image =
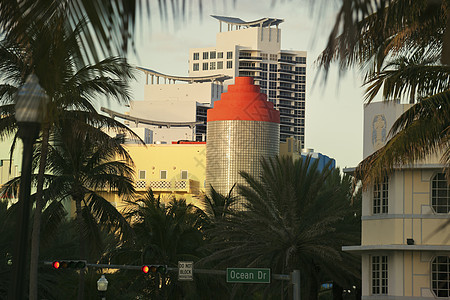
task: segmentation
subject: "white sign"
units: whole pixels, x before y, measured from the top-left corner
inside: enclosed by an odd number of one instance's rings
[[[178,264],[178,280],[181,281],[192,281],[193,279],[193,261],[179,261]]]

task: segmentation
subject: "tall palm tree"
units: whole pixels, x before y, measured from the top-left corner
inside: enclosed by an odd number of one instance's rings
[[[256,178],[246,173],[242,174],[248,185],[238,187],[240,196],[246,199],[246,210],[234,212],[228,217],[218,221],[212,230],[211,254],[205,261],[217,261],[219,266],[270,267],[274,273],[288,273],[296,269],[301,270],[303,286],[302,291],[304,299],[316,299],[322,272],[330,269],[339,270],[341,279],[348,277],[356,278],[358,270],[350,270],[343,261],[344,255],[340,248],[345,243],[353,243],[359,239],[358,224],[354,227],[353,232],[337,231],[338,227],[347,215],[350,208],[349,183],[341,184],[327,167],[322,173],[318,171],[318,160],[312,162],[310,157],[293,162],[290,157],[263,160],[261,177]],[[281,286],[283,296],[286,290]],[[275,292],[266,290],[267,294]],[[345,280],[340,280],[342,285]]]
[[[0,109],[3,116],[0,130],[4,136],[13,132],[15,128],[14,111],[14,94],[30,72],[36,74],[42,86],[49,97],[42,129],[41,144],[41,157],[39,165],[39,177],[37,183],[36,208],[33,227],[30,290],[31,299],[36,299],[37,291],[37,265],[39,253],[40,214],[45,204],[42,198],[44,180],[43,176],[46,163],[46,157],[50,131],[60,118],[73,118],[77,116],[82,120],[89,120],[97,124],[106,126],[120,132],[127,131],[126,127],[120,123],[96,113],[93,103],[99,95],[104,95],[120,103],[126,103],[129,99],[128,81],[133,79],[132,68],[123,59],[115,58],[109,58],[91,65],[80,65],[79,53],[81,32],[85,24],[81,21],[75,31],[70,31],[64,26],[66,19],[64,14],[53,14],[53,18],[44,22],[34,22],[23,36],[22,40],[27,40],[26,45],[8,37],[4,36],[0,43],[0,68],[5,76],[5,83],[0,86],[0,93],[4,104]]]
[[[134,194],[134,170],[131,164],[131,158],[127,152],[121,145],[119,141],[98,130],[87,130],[85,123],[71,120],[63,120],[55,130],[55,139],[49,147],[47,170],[51,175],[47,175],[48,181],[49,198],[62,200],[68,197],[75,202],[75,211],[79,240],[79,251],[80,259],[89,259],[96,251],[98,256],[102,248],[100,244],[100,232],[104,230],[115,233],[121,236],[129,236],[133,234],[132,230],[127,221],[111,202],[107,200],[100,191],[104,190],[117,193],[117,195],[125,200],[131,200]],[[83,300],[83,285],[84,281],[81,275],[78,298]]]

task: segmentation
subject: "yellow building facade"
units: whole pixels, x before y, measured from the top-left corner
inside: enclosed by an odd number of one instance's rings
[[[174,197],[178,199],[182,198],[186,199],[188,203],[193,203],[197,204],[198,199],[205,190],[206,170],[206,143],[182,143],[180,144],[148,144],[144,146],[136,144],[128,144],[124,145],[134,161],[136,190],[138,194],[144,195],[150,187],[156,197],[160,196],[163,201],[168,201]],[[124,204],[121,198],[116,193],[108,193],[106,198],[118,208],[123,208]]]
[[[362,238],[360,246],[343,247],[343,250],[359,254],[362,258],[362,299],[450,299],[450,191],[443,170],[443,165],[439,164],[440,155],[436,155],[410,166],[400,166],[380,183],[374,185],[362,194]],[[398,116],[409,108],[410,105],[374,103],[365,108],[364,117],[364,158],[385,145],[390,128]]]

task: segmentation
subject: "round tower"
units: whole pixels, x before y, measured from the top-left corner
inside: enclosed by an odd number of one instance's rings
[[[206,173],[206,189],[208,193],[211,184],[217,192],[227,195],[234,184],[245,184],[245,180],[238,173],[244,171],[256,177],[260,176],[261,168],[260,163],[261,159],[275,156],[279,154],[280,115],[278,111],[273,108],[273,104],[267,101],[267,96],[260,92],[259,86],[253,84],[253,77],[236,77],[234,85],[228,86],[228,91],[221,96],[221,100],[215,102],[214,107],[207,112]]]

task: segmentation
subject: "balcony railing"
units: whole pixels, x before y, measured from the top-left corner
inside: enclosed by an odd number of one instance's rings
[[[142,180],[136,181],[136,190],[139,191],[147,190],[149,188],[156,192],[165,192],[163,191],[172,192],[181,192],[194,194],[198,194],[200,185],[198,181],[193,180],[189,179],[190,180],[152,180],[148,181]]]

